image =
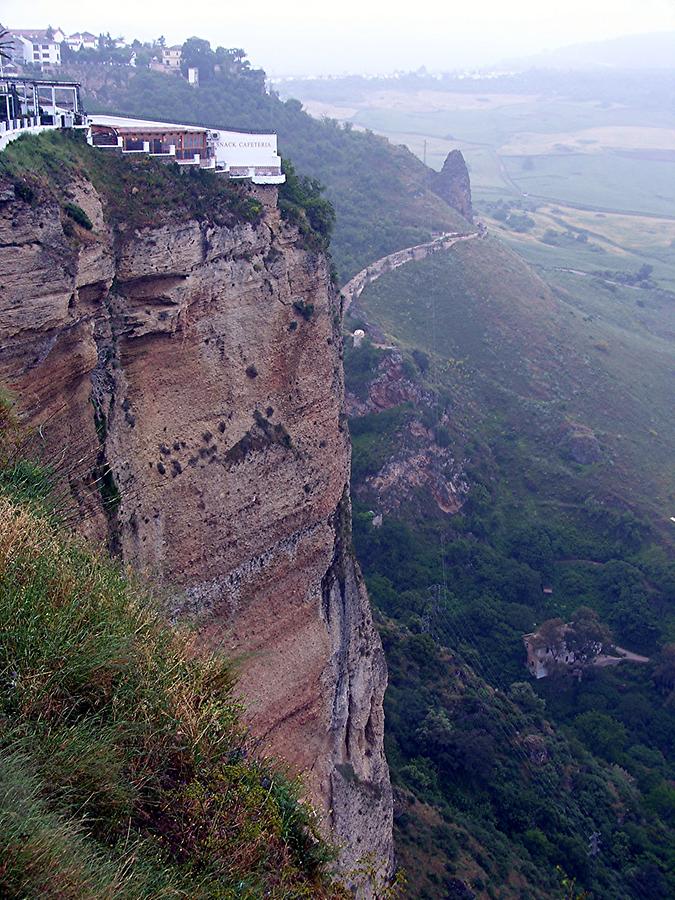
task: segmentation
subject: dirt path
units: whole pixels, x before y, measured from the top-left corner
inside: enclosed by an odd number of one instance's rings
[[[387,255],[377,260],[359,272],[342,287],[341,292],[344,298],[343,314],[346,314],[353,301],[357,299],[366,287],[383,275],[409,262],[421,260],[435,253],[449,249],[457,243],[481,237],[487,234],[487,230],[482,226],[476,232],[462,233],[446,233],[425,243],[406,248]]]
[[[594,664],[601,667],[617,665],[623,661],[629,661],[644,664],[650,662],[649,657],[640,655],[621,647],[615,646],[616,655],[611,656],[602,654],[597,657]]]

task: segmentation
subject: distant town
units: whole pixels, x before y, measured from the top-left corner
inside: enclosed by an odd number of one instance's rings
[[[133,66],[141,65],[153,70],[170,74],[182,74],[182,45],[167,46],[162,36],[152,43],[143,43],[137,40],[128,43],[121,37],[112,38],[110,34],[95,34],[88,31],[76,32],[68,36],[60,26],[35,29],[11,28],[5,26],[3,41],[4,58],[2,62],[3,74],[8,75],[15,74],[20,68],[31,67],[45,73],[68,63],[95,62]],[[189,67],[184,74],[192,84],[198,81],[197,67]]]

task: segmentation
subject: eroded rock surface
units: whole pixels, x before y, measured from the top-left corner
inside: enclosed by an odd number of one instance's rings
[[[462,152],[456,149],[449,152],[440,173],[433,173],[432,180],[432,190],[471,223],[473,219],[473,214],[470,177]]]
[[[377,472],[364,477],[358,491],[360,498],[374,505],[379,513],[390,513],[405,504],[418,502],[421,495],[431,498],[440,512],[453,515],[461,509],[470,490],[464,469],[463,461],[455,459],[452,449],[437,442],[434,428],[427,425],[416,415],[412,415],[401,425],[397,434],[396,449]],[[384,352],[365,394],[360,397],[348,392],[345,405],[349,416],[356,418],[406,405],[418,413],[425,411],[445,431],[449,423],[448,413],[438,410],[436,397],[411,371],[400,351],[389,349]]]
[[[102,200],[88,181],[71,184],[67,192],[94,223],[90,232],[65,222],[59,201],[47,192],[32,204],[16,198],[10,184],[0,184],[0,379],[12,387],[30,423],[41,425],[49,454],[65,480],[80,527],[92,538],[109,541],[136,570],[162,584],[175,615],[197,617],[203,640],[239,659],[239,689],[246,700],[253,730],[269,748],[304,773],[312,795],[343,848],[342,865],[348,869],[369,853],[385,873],[392,865],[392,803],[383,745],[383,697],[387,673],[380,640],[373,626],[367,596],[350,549],[349,440],[344,421],[339,302],[332,287],[325,256],[302,247],[297,231],[281,222],[271,194],[261,221],[226,227],[176,214],[154,227],[135,229],[108,225]]]

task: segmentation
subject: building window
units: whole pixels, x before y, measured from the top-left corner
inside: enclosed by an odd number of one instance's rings
[[[203,135],[195,133],[186,133],[184,137],[184,146],[187,148],[203,148]]]

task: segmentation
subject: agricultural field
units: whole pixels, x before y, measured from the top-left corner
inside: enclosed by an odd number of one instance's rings
[[[579,88],[538,93],[505,87],[501,90],[449,90],[410,86],[383,87],[383,82],[353,84],[347,80],[326,85],[316,82],[306,84],[307,100],[301,83],[292,86],[312,116],[334,118],[357,129],[370,129],[409,149],[437,171],[451,149],[460,149],[468,162],[476,211],[496,234],[538,269],[547,281],[556,282],[559,272],[575,270],[577,279],[613,271],[628,274],[650,265],[652,283],[666,290],[675,290],[675,130],[667,103],[647,103],[617,95],[580,96]]]

